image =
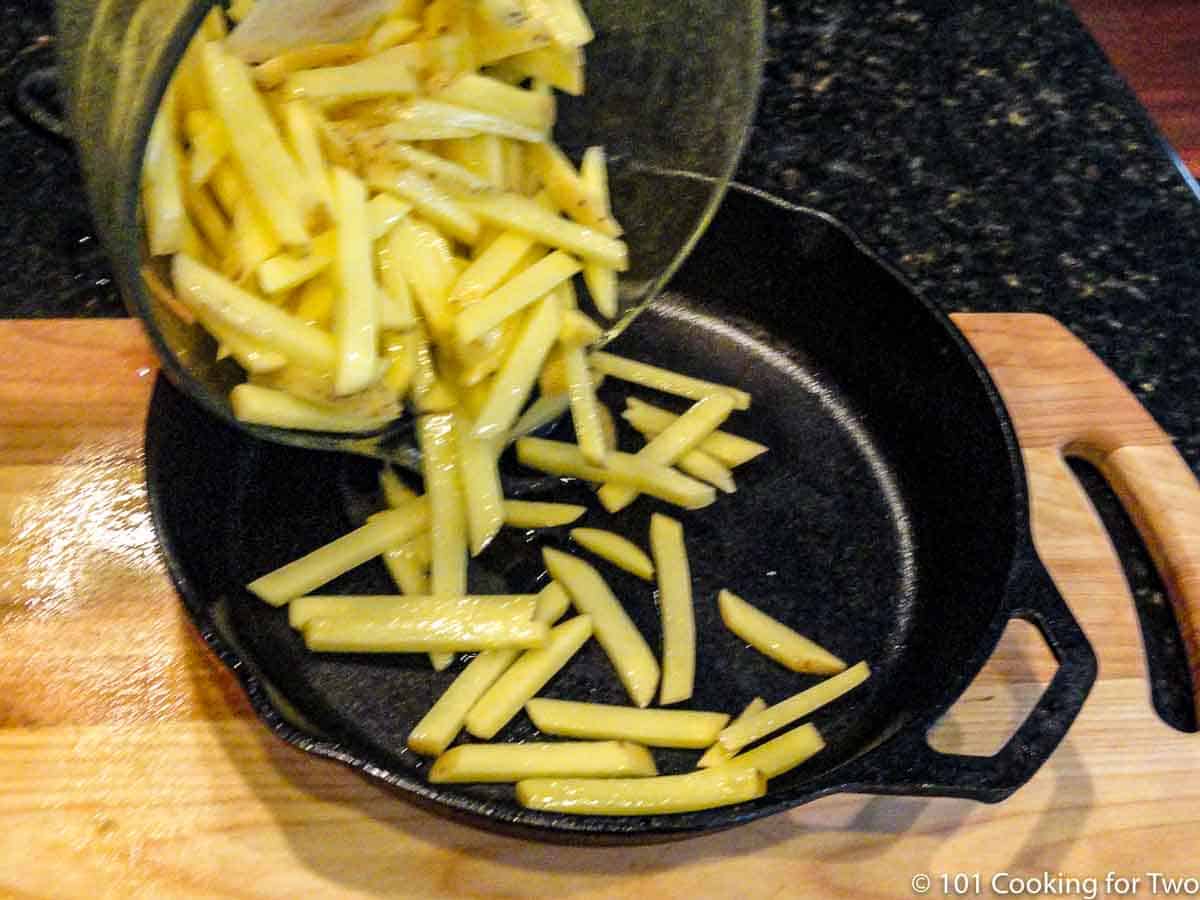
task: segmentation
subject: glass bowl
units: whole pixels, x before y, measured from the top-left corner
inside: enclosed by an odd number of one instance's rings
[[[560,95],[555,140],[574,158],[590,144],[603,144],[608,152],[613,209],[622,223],[630,253],[630,269],[622,277],[619,314],[601,342],[616,336],[654,297],[686,257],[710,221],[736,167],[756,106],[764,55],[764,10],[762,0],[583,0],[597,37],[586,49],[587,92],[577,98]],[[83,169],[92,210],[129,311],[142,321],[168,378],[210,413],[263,439],[315,448],[365,453],[412,464],[411,418],[406,416],[378,435],[349,435],[306,432],[241,423],[234,418],[227,395],[242,373],[232,363],[215,360],[215,343],[199,326],[187,326],[148,292],[139,271],[147,255],[137,207],[142,159],[151,122],[169,78],[189,40],[213,4],[210,0],[57,0],[56,12],[68,113]]]

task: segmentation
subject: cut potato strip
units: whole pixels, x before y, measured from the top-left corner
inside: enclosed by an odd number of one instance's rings
[[[516,787],[517,799],[526,808],[577,815],[645,815],[689,812],[748,802],[766,794],[766,778],[753,767],[731,765],[682,774],[641,778],[580,779],[528,779],[518,782]]]
[[[386,149],[387,155],[393,160],[422,173],[429,178],[445,185],[473,192],[482,192],[492,190],[493,186],[488,180],[477,175],[469,169],[441,156],[421,150],[408,144],[397,144]]]
[[[357,529],[317,549],[295,561],[256,579],[246,586],[249,590],[268,603],[279,606],[328,582],[372,558],[428,529],[430,524],[429,505],[423,500],[416,500],[399,508],[381,513]]]
[[[586,14],[577,0],[525,0],[530,14],[534,19],[544,25],[552,38],[558,44],[568,47],[582,47],[594,39],[594,32]]]
[[[175,109],[171,99],[173,95],[169,90],[151,128],[146,147],[142,179],[142,194],[146,212],[146,229],[151,255],[166,255],[180,252],[183,244],[183,232],[187,218],[185,208],[181,173],[182,159],[175,124]]]
[[[382,193],[372,198],[368,203],[368,222],[372,241],[377,241],[385,237],[395,225],[412,211],[412,204],[401,200],[390,194]]]
[[[288,605],[288,620],[291,627],[302,630],[311,620],[322,618],[382,622],[405,619],[451,619],[465,622],[474,619],[511,618],[512,622],[533,621],[538,600],[535,594],[499,595],[470,595],[455,597],[431,595],[400,596],[386,595],[307,595],[294,598]]]
[[[333,338],[328,334],[307,324],[276,306],[246,291],[200,262],[184,254],[176,254],[172,260],[172,279],[180,299],[200,317],[218,322],[255,339],[265,348],[281,353],[294,363],[316,370],[332,370],[336,360],[336,348]]]
[[[407,216],[394,226],[387,239],[389,265],[396,267],[406,280],[416,298],[427,327],[436,335],[443,335],[452,328],[452,317],[447,304],[447,296],[450,286],[456,278],[450,262],[454,255],[444,237],[434,228],[413,216]]]
[[[583,52],[577,48],[553,45],[535,48],[506,58],[499,70],[514,73],[518,79],[529,77],[538,79],[572,96],[583,95],[585,81]]]
[[[303,70],[337,65],[352,62],[361,56],[362,48],[361,43],[356,42],[318,43],[285,51],[269,59],[254,67],[253,76],[257,84],[266,89],[273,89],[280,86],[291,73]]]
[[[615,532],[594,528],[575,528],[570,531],[571,538],[582,547],[623,569],[647,581],[653,581],[655,572],[654,563],[638,546]]]
[[[835,674],[847,669],[844,661],[809,639],[755,607],[737,595],[724,589],[719,592],[718,601],[721,618],[728,629],[760,652],[794,672],[809,674]]]
[[[580,262],[562,251],[555,251],[513,277],[482,299],[463,310],[458,316],[455,323],[457,340],[461,345],[476,340],[506,319],[549,294],[554,288],[581,270]]]
[[[577,443],[585,460],[596,465],[602,465],[608,452],[599,407],[585,351],[581,346],[568,347],[564,345],[563,354],[568,396]]]
[[[619,356],[603,351],[597,351],[591,355],[591,366],[602,374],[664,392],[699,401],[714,394],[730,396],[735,409],[744,410],[750,408],[751,396],[743,390],[691,377],[642,362]]]
[[[185,209],[192,223],[218,258],[226,257],[230,249],[230,239],[231,225],[226,219],[206,187],[202,186],[194,186],[189,183],[182,187]]]
[[[513,86],[487,76],[472,73],[461,75],[436,95],[438,100],[504,118],[538,131],[547,132],[553,126],[555,117],[555,105],[552,97]]]
[[[318,205],[319,199],[307,186],[298,166],[287,150],[263,99],[254,87],[249,71],[241,61],[224,53],[216,43],[208,43],[204,45],[203,58],[207,93],[230,138],[232,153],[254,197],[269,217],[271,226],[286,245],[302,247],[308,244],[310,236],[305,224],[306,213]]]
[[[520,438],[533,433],[555,422],[565,414],[570,405],[566,393],[550,394],[543,392],[528,407],[511,429],[505,439],[506,444],[511,444]]]
[[[388,506],[394,508],[416,499],[420,496],[402,480],[393,467],[385,463],[381,468],[378,481],[381,491]]]
[[[659,666],[648,644],[600,574],[584,560],[550,548],[543,548],[543,558],[552,577],[564,587],[578,612],[591,617],[596,638],[608,656],[629,696],[638,707],[645,707],[651,702],[659,681]]]
[[[336,241],[323,242],[320,237],[313,242],[313,251],[306,256],[299,257],[288,254],[280,254],[267,259],[258,266],[256,271],[259,286],[264,293],[269,295],[283,293],[291,290],[310,280],[330,267],[336,254]],[[329,243],[328,249],[320,244]]]
[[[580,615],[552,629],[543,646],[521,655],[496,681],[470,709],[464,723],[467,730],[477,738],[488,740],[495,736],[521,709],[574,655],[592,634],[593,623],[588,615]]]
[[[544,623],[530,622],[515,622],[507,615],[488,618],[481,616],[457,621],[444,619],[404,618],[398,617],[382,620],[359,618],[317,618],[307,621],[303,632],[308,649],[320,652],[360,653],[412,653],[449,654],[494,649],[539,647],[546,641],[548,630]]]
[[[300,399],[285,392],[248,383],[235,385],[230,394],[231,407],[236,418],[246,423],[298,430],[341,433],[356,433],[376,431],[386,426],[393,417],[377,418],[334,411]],[[248,360],[242,363],[251,371],[252,362]],[[259,371],[278,371],[273,368],[263,370]]]
[[[430,756],[436,756],[444,751],[459,733],[469,712],[479,699],[519,657],[521,651],[512,649],[484,651],[477,655],[443,693],[408,736],[407,745],[415,752]],[[552,582],[538,594],[534,620],[550,626],[564,615],[569,606],[569,598],[559,584]]]
[[[671,465],[680,457],[695,447],[727,419],[733,408],[733,399],[726,394],[714,394],[699,400],[667,428],[645,445],[637,454],[637,458],[661,465]],[[620,485],[604,485],[598,493],[598,499],[608,512],[616,512],[627,506],[637,498],[636,490]]]
[[[287,365],[287,359],[280,353],[263,348],[258,342],[235,330],[213,320],[206,320],[201,323],[229,354],[250,374],[263,374],[277,371]],[[250,405],[255,407],[256,401],[261,412],[265,409],[260,401],[251,400]],[[238,409],[231,396],[231,403]]]
[[[491,134],[528,143],[539,143],[546,140],[545,133],[514,121],[465,107],[429,99],[420,98],[409,101],[394,112],[389,123],[378,128],[381,136],[387,140],[408,142],[472,137],[481,134]]]
[[[812,723],[806,723],[752,749],[734,756],[726,765],[735,766],[752,766],[769,779],[782,775],[806,761],[825,747],[825,743],[817,728]]]
[[[533,246],[533,239],[515,232],[501,232],[457,279],[450,291],[450,301],[466,306],[477,302],[493,292],[516,268]]]
[[[557,208],[577,223],[614,238],[621,234],[621,228],[610,215],[601,197],[589,189],[565,154],[555,145],[548,143],[528,147],[526,154],[531,170],[539,179]]]
[[[549,45],[551,39],[542,26],[536,23],[527,22],[515,27],[496,27],[484,30],[476,35],[475,48],[478,64],[482,66],[490,66],[502,60]],[[497,0],[486,0],[486,2],[493,3]]]
[[[452,412],[421,415],[417,426],[427,496],[429,501],[431,546],[433,551],[430,573],[431,590],[437,595],[454,595],[466,593],[467,583],[468,539],[463,490],[457,460],[456,415]],[[437,671],[445,669],[453,660],[442,654],[431,656],[431,662]]]
[[[730,717],[726,713],[704,711],[651,709],[535,697],[526,704],[526,710],[534,724],[542,733],[573,738],[597,740],[626,740],[650,746],[690,749],[706,748],[713,744]]]
[[[488,398],[474,425],[473,435],[480,438],[495,438],[507,432],[516,420],[531,392],[543,363],[555,341],[560,327],[561,319],[558,303],[552,295],[543,299],[528,315],[520,333],[495,378]]]
[[[697,768],[707,768],[725,763],[733,758],[732,754],[725,750],[718,740],[712,744],[697,762]],[[768,704],[760,697],[756,697],[748,704],[742,712],[731,724],[737,724],[749,717],[765,709]]]
[[[390,50],[348,65],[316,68],[293,72],[285,80],[281,91],[288,100],[306,99],[323,105],[348,103],[386,97],[410,96],[418,92],[419,86],[416,76],[408,65],[406,56],[390,54]]]
[[[676,519],[655,512],[650,522],[650,546],[657,572],[662,628],[662,677],[659,702],[664,706],[689,699],[693,692],[696,662],[696,631],[690,570],[685,544],[683,527]]]
[[[478,220],[468,211],[421,173],[413,169],[398,170],[377,166],[369,171],[368,180],[372,188],[392,193],[410,203],[424,218],[450,236],[469,244],[475,242],[479,235],[480,227]]]
[[[726,466],[733,468],[746,463],[769,450],[765,445],[724,431],[717,431],[704,438],[698,449],[711,455]],[[678,416],[669,411],[632,397],[627,399],[627,408],[622,415],[635,429],[649,436],[655,436],[670,425]]]
[[[868,679],[870,672],[868,664],[863,661],[805,691],[800,692],[734,725],[730,725],[722,731],[719,740],[727,752],[736,753],[744,747],[792,723],[840,697]]]
[[[366,208],[366,188],[362,181],[345,169],[338,167],[333,170],[334,209],[336,228],[336,285],[334,319],[338,356],[335,374],[335,393],[342,396],[356,393],[368,387],[379,375],[377,351],[380,326],[380,306],[375,282]]]
[[[466,505],[466,513],[471,556],[478,556],[504,524],[503,498],[498,468],[498,442],[495,438],[483,439],[472,436],[466,428],[458,428],[458,463]]]
[[[319,199],[327,215],[333,216],[333,194],[321,146],[317,121],[308,104],[302,100],[282,104],[282,119],[285,131],[298,165],[313,192]]]
[[[504,499],[503,508],[505,524],[511,527],[530,529],[566,526],[586,514],[586,507],[572,504],[552,502],[541,502]]]
[[[491,195],[466,197],[461,200],[464,206],[484,222],[525,234],[540,242],[586,260],[592,260],[619,271],[628,269],[628,250],[624,242],[577,223],[563,219],[554,212],[544,208],[531,198],[508,193]]]
[[[411,541],[401,546],[388,550],[383,555],[384,564],[393,580],[402,594],[410,596],[419,596],[427,594],[430,588],[427,565],[420,562],[413,550],[413,542]]]
[[[614,482],[631,486],[641,492],[687,509],[703,508],[715,501],[715,489],[665,466],[619,451],[611,451],[606,455],[604,468],[587,463],[577,445],[531,437],[522,437],[516,443],[518,460],[525,465],[553,475],[575,477],[598,483]]]
[[[502,189],[505,185],[503,140],[495,135],[486,134],[465,138],[440,141],[438,145],[439,152],[447,159],[469,171],[486,182],[491,188]]]
[[[729,468],[703,450],[693,449],[679,457],[675,462],[675,466],[684,473],[712,485],[725,493],[736,493],[736,484]]]
[[[644,777],[658,775],[651,753],[644,747],[627,742],[605,741],[601,742],[577,742],[463,745],[451,749],[435,762],[429,773],[431,783],[495,782],[514,782],[529,778],[569,778]]]
[[[421,23],[413,19],[404,17],[392,17],[383,21],[368,38],[365,47],[367,53],[374,54],[406,41],[415,36],[421,30]]]

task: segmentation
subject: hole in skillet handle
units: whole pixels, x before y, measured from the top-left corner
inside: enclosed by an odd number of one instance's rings
[[[825,791],[966,798],[989,803],[1002,802],[1032,778],[1059,745],[1081,709],[1096,679],[1097,661],[1092,647],[1029,543],[1019,549],[1006,590],[1009,618],[1025,620],[1038,629],[1058,662],[1057,671],[1026,718],[1001,749],[990,757],[940,752],[929,745],[928,734],[945,709],[913,721],[869,755],[838,772],[838,781],[821,789]]]

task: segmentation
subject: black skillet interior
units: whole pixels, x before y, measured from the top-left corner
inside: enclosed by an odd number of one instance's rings
[[[661,818],[560,816],[522,810],[508,786],[427,784],[428,761],[405,749],[405,736],[462,666],[434,674],[425,658],[308,654],[283,612],[258,602],[241,585],[345,532],[378,507],[376,461],[259,443],[210,421],[161,380],[147,426],[147,467],[154,516],[176,583],[201,634],[236,671],[265,721],[285,739],[396,785],[412,800],[478,825],[551,840],[648,840],[727,827],[836,790],[946,794],[997,800],[1011,792],[1043,762],[1074,718],[1095,673],[1090,650],[1030,550],[1023,479],[1013,435],[989,381],[953,326],[828,219],[742,190],[733,190],[703,240],[665,293],[610,349],[751,391],[755,402],[725,427],[769,445],[770,453],[735,471],[739,490],[700,512],[680,512],[644,497],[615,517],[604,513],[581,485],[563,485],[553,498],[589,504],[583,524],[617,530],[645,547],[650,513],[660,508],[683,520],[690,552],[699,638],[697,683],[691,708],[737,712],[756,695],[775,702],[815,682],[763,659],[724,629],[715,610],[715,593],[726,586],[850,660],[868,659],[874,675],[863,687],[814,715],[829,747],[795,771],[772,781],[766,798],[740,806]],[[1028,616],[1044,629],[1063,666],[1046,698],[1006,753],[990,761],[932,754],[922,736],[980,669],[1012,614]],[[545,584],[540,546],[572,547],[565,531],[506,532],[472,566],[470,588],[477,592],[526,592]],[[547,696],[627,703],[604,653],[592,641],[544,691]],[[652,585],[597,562],[653,647],[660,628]],[[325,593],[392,592],[383,565],[373,561],[324,588]],[[679,410],[680,402],[610,380],[601,393],[615,413],[630,394]],[[692,768],[696,752],[655,751],[663,773]],[[498,738],[525,741],[537,734],[523,713]],[[620,419],[622,447],[640,445]]]

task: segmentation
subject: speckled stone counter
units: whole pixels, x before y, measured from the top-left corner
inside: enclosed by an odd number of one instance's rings
[[[1137,393],[1200,473],[1200,263],[1200,203],[1143,112],[1063,0],[957,3],[934,0],[795,0],[769,7],[769,58],[760,109],[738,179],[838,216],[946,310],[1037,311],[1054,314],[1087,341]],[[0,308],[6,316],[92,316],[124,314],[88,220],[73,154],[64,142],[30,132],[11,104],[14,85],[25,73],[52,63],[50,0],[0,0],[0,83],[8,101],[0,110],[0,263]]]

